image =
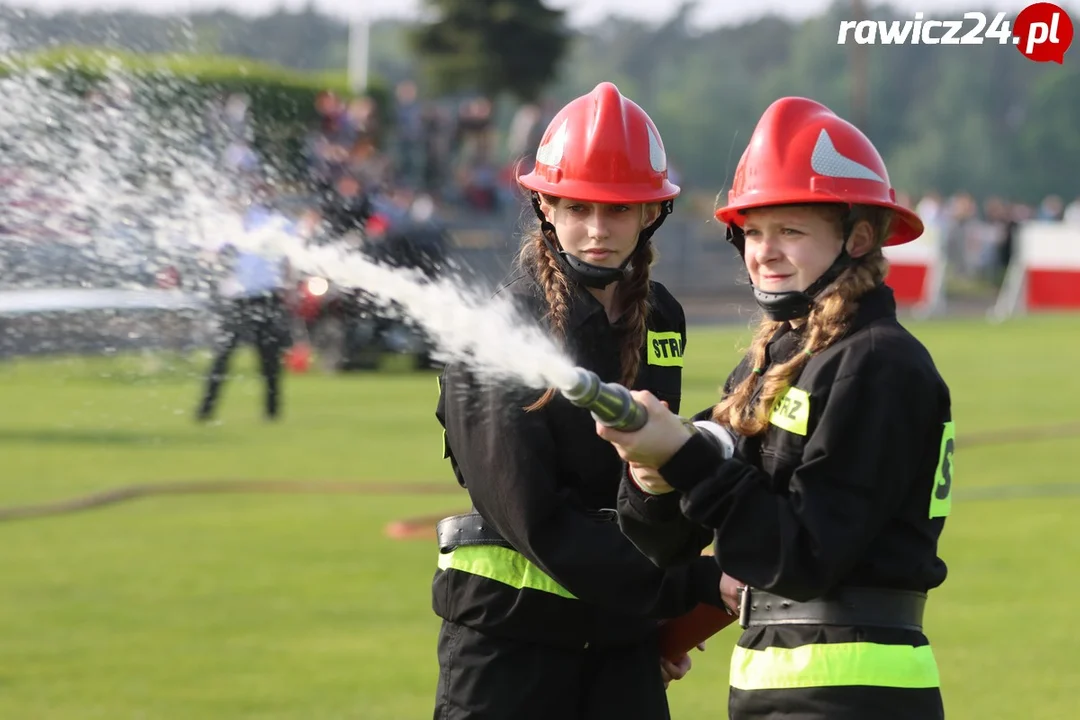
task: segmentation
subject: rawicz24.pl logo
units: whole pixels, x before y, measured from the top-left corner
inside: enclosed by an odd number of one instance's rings
[[[1054,61],[1060,64],[1073,39],[1073,24],[1068,14],[1054,3],[1040,2],[1025,7],[1010,24],[1006,12],[999,12],[989,23],[985,14],[977,11],[963,13],[963,19],[925,19],[923,12],[916,12],[913,20],[880,20],[840,21],[837,44],[847,43],[892,45],[909,44],[940,45],[978,45],[996,40],[1000,44],[1013,44],[1025,57],[1038,62]]]

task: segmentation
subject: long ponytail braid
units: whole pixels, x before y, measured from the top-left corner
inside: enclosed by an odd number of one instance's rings
[[[571,301],[571,292],[568,278],[556,258],[548,250],[540,229],[536,228],[526,239],[519,255],[519,264],[524,268],[532,270],[543,292],[548,309],[545,318],[549,331],[557,341],[565,341]],[[550,388],[534,403],[525,408],[528,411],[536,410],[548,404],[554,396],[556,388]]]
[[[616,301],[623,312],[619,320],[619,327],[623,332],[620,353],[621,383],[628,388],[633,386],[639,373],[641,358],[641,350],[646,340],[650,292],[650,274],[655,255],[653,246],[650,239],[638,250],[633,262],[629,277],[620,283],[616,291]]]

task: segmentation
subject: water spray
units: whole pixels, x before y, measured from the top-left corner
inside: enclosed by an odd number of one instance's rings
[[[597,421],[604,425],[622,431],[631,432],[641,429],[649,419],[645,407],[633,399],[628,388],[616,383],[603,383],[595,373],[577,366],[574,370],[575,376],[573,382],[560,388],[563,395],[574,405],[589,410]]]
[[[282,210],[256,228],[249,225],[243,200],[251,189],[242,168],[231,163],[231,151],[247,146],[251,129],[221,122],[219,106],[209,114],[198,93],[190,93],[190,78],[161,71],[148,79],[123,72],[119,59],[108,59],[105,75],[90,98],[69,92],[62,75],[43,71],[12,72],[0,78],[4,105],[0,112],[0,138],[9,142],[0,172],[0,207],[5,212],[0,264],[21,270],[13,281],[10,271],[0,278],[0,293],[10,285],[53,293],[74,280],[92,287],[145,289],[146,278],[165,266],[182,275],[183,289],[197,309],[210,304],[216,283],[228,272],[219,252],[226,246],[272,258],[286,256],[294,271],[341,287],[362,289],[380,307],[372,312],[405,319],[423,328],[435,347],[432,360],[467,364],[472,371],[492,382],[510,382],[533,389],[555,387],[610,426],[633,430],[644,424],[647,415],[622,386],[603,384],[594,374],[579,370],[538,322],[525,316],[509,292],[493,296],[485,284],[466,281],[449,263],[434,280],[419,271],[380,264],[346,241],[322,243],[303,236]],[[48,249],[39,263],[21,262],[23,248]],[[53,253],[80,258],[71,278],[66,265],[53,261]],[[259,175],[269,183],[277,176],[271,163]],[[148,338],[164,330],[148,320],[144,333]],[[6,56],[0,37],[0,61]]]

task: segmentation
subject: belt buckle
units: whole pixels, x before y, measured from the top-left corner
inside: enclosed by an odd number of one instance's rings
[[[743,629],[747,629],[749,625],[752,596],[752,589],[747,585],[738,589],[739,598],[739,624]]]

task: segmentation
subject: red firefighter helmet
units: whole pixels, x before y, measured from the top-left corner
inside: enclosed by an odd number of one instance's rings
[[[680,188],[669,181],[667,157],[657,127],[642,108],[621,94],[614,84],[603,81],[590,93],[571,101],[553,119],[546,130],[537,151],[534,170],[517,178],[521,185],[535,192],[589,202],[608,203],[649,203],[670,200],[680,195]]]
[[[908,242],[920,236],[924,228],[921,219],[912,211],[898,204],[882,158],[868,138],[857,128],[820,103],[801,97],[785,97],[774,102],[762,115],[737,168],[727,204],[715,213],[717,219],[726,224],[742,225],[743,210],[783,204],[832,203],[874,205],[894,210],[896,219],[885,245],[896,245]]]

